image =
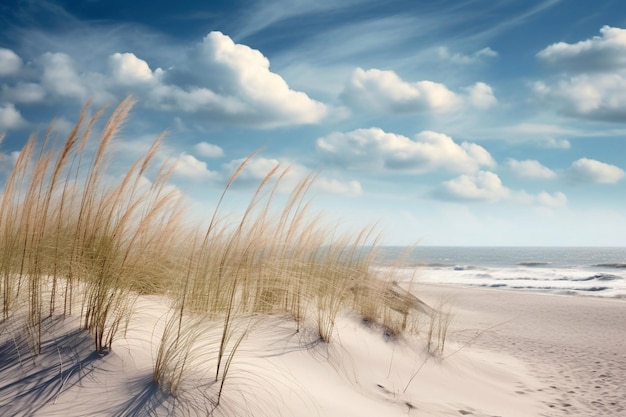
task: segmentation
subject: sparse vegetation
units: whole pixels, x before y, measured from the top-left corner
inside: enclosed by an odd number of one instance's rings
[[[92,132],[103,112],[102,108],[88,118],[89,105],[85,106],[74,129],[60,145],[49,129],[40,143],[33,134],[20,153],[5,183],[0,204],[0,286],[3,320],[26,308],[29,336],[35,353],[41,350],[41,324],[46,316],[80,314],[82,326],[93,335],[96,352],[107,353],[132,313],[137,294],[155,294],[169,297],[172,306],[156,350],[152,380],[165,391],[176,395],[190,365],[197,358],[214,363],[214,403],[217,408],[233,361],[256,316],[281,313],[293,319],[296,332],[305,326],[316,330],[320,341],[331,343],[337,314],[348,308],[398,334],[406,330],[408,317],[419,312],[415,297],[394,287],[392,280],[377,276],[370,268],[375,251],[377,237],[371,227],[353,235],[338,235],[316,214],[311,212],[307,193],[316,179],[312,174],[294,186],[284,203],[276,197],[290,167],[277,166],[260,182],[241,218],[229,222],[221,209],[222,201],[250,159],[245,160],[228,181],[206,228],[183,222],[185,204],[182,195],[167,183],[175,161],[154,166],[161,138],[120,177],[107,169],[112,157],[113,142],[134,101],[127,99],[115,109],[92,147]],[[429,342],[437,340],[437,349],[444,350],[449,314],[435,315],[430,315]],[[210,330],[216,335],[210,347],[197,341]]]

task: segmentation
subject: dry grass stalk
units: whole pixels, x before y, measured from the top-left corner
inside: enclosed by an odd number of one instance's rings
[[[81,294],[82,325],[94,335],[95,349],[100,352],[108,350],[131,313],[136,294],[154,293],[171,296],[174,303],[158,347],[152,380],[170,392],[177,392],[191,361],[206,344],[197,343],[207,327],[218,329],[209,354],[215,365],[214,382],[218,384],[216,404],[220,399],[237,350],[251,329],[250,317],[266,314],[285,314],[293,318],[297,330],[311,322],[323,342],[331,343],[336,317],[345,309],[355,310],[368,320],[403,332],[409,315],[416,310],[414,300],[403,293],[394,293],[392,280],[378,278],[371,269],[378,240],[373,228],[366,228],[355,235],[330,232],[337,228],[325,225],[320,214],[312,213],[308,194],[317,176],[314,172],[297,183],[282,203],[279,197],[290,172],[288,167],[276,166],[260,182],[239,220],[229,223],[221,208],[229,190],[255,155],[245,160],[228,180],[205,229],[200,231],[196,224],[183,227],[184,204],[180,195],[168,186],[173,165],[167,162],[152,170],[162,137],[117,180],[106,173],[114,140],[134,103],[129,97],[115,109],[100,133],[93,155],[88,152],[91,134],[104,109],[88,118],[89,103],[83,109],[76,126],[61,145],[57,147],[49,129],[40,145],[34,136],[25,144],[5,185],[0,204],[0,265],[3,317],[8,318],[24,298],[28,307],[29,326],[36,349],[40,347],[45,304],[49,315],[57,312],[59,300],[63,303],[63,314],[73,314],[75,298]],[[439,322],[440,333],[432,333],[444,348],[446,320]]]

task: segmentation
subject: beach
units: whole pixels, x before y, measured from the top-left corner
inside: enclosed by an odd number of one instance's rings
[[[611,416],[624,415],[626,408],[626,351],[623,344],[626,339],[626,305],[623,300],[616,300],[593,297],[563,296],[494,289],[480,289],[451,286],[418,285],[415,291],[427,302],[445,298],[454,306],[455,317],[450,332],[450,338],[462,344],[465,339],[472,347],[490,352],[503,353],[521,360],[528,368],[529,375],[539,381],[539,387],[518,393],[533,402],[541,404],[543,416],[573,415],[590,416]]]
[[[395,335],[349,311],[338,315],[332,341],[324,344],[310,327],[295,328],[291,321],[279,315],[256,316],[253,321],[235,323],[237,327],[252,325],[233,359],[219,407],[215,405],[213,378],[215,342],[221,326],[210,325],[197,342],[200,349],[191,355],[188,368],[175,396],[162,391],[152,382],[152,365],[166,309],[161,298],[139,296],[132,320],[110,352],[95,356],[89,334],[78,330],[75,318],[46,320],[41,355],[29,358],[27,348],[16,351],[20,343],[18,326],[2,322],[2,384],[0,388],[0,411],[2,415],[25,416],[198,416],[202,415],[325,416],[508,416],[615,416],[624,414],[626,402],[626,358],[623,350],[625,310],[623,300],[573,296],[562,296],[446,285],[414,284],[412,291],[429,305],[440,306],[453,314],[442,352],[427,347],[428,321],[423,317],[418,335]]]

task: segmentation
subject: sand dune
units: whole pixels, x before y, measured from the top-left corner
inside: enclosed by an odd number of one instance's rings
[[[253,328],[237,352],[220,406],[215,408],[211,340],[219,329],[208,326],[202,342],[207,354],[195,356],[177,396],[166,395],[151,382],[152,362],[166,309],[159,297],[140,297],[125,337],[118,340],[108,355],[95,355],[90,335],[77,329],[76,319],[46,319],[42,355],[31,356],[17,324],[7,320],[1,324],[0,414],[16,416],[100,416],[195,415],[336,416],[546,416],[575,415],[614,416],[623,414],[626,403],[626,359],[623,348],[625,313],[624,302],[591,298],[551,296],[494,290],[422,285],[415,292],[431,306],[443,299],[452,303],[455,314],[443,355],[427,353],[424,335],[394,337],[378,327],[365,323],[351,312],[338,318],[335,338],[327,345],[305,327],[298,334],[290,320],[275,316],[254,316]]]

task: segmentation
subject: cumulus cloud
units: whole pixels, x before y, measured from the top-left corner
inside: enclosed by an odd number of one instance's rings
[[[542,192],[534,196],[534,201],[541,205],[545,206],[554,207],[561,207],[566,206],[568,201],[567,197],[564,193],[560,192],[556,192],[552,194],[546,192]]]
[[[472,86],[464,88],[467,94],[467,101],[474,107],[481,109],[485,109],[493,106],[498,103],[493,91],[492,87],[482,82],[478,82]]]
[[[549,193],[544,191],[537,194],[531,194],[524,191],[518,191],[511,194],[511,200],[524,204],[533,205],[538,205],[548,207],[563,207],[567,205],[568,201],[567,197],[564,193],[560,192]]]
[[[467,95],[459,94],[452,91],[443,84],[431,81],[405,82],[395,72],[376,69],[365,70],[357,67],[347,82],[341,95],[342,99],[351,106],[368,110],[396,113],[447,112],[458,110],[464,103],[481,108],[489,107],[497,102],[492,90],[487,84],[479,83],[465,88]]]
[[[344,100],[354,106],[364,106],[375,109],[401,113],[407,113],[429,111],[452,111],[460,105],[460,99],[443,84],[430,81],[422,81],[411,83],[403,81],[395,72],[376,69],[363,70],[362,68],[357,68],[348,81],[342,94]]]
[[[507,162],[508,166],[517,176],[534,179],[554,179],[557,175],[554,171],[546,167],[536,160],[525,160],[521,161],[513,159],[509,159]]]
[[[247,162],[244,168],[237,177],[237,182],[251,183],[256,185],[268,175],[273,170],[280,166],[286,165],[279,160],[271,158],[257,157]],[[237,159],[225,164],[226,171],[228,172],[229,176],[234,173],[245,160],[246,159]],[[293,178],[293,167],[292,170],[292,175],[289,176]]]
[[[305,93],[292,90],[281,76],[270,71],[270,62],[261,52],[244,45],[234,43],[231,38],[219,32],[211,32],[191,52],[186,63],[175,67],[164,74],[166,83],[153,91],[152,98],[164,109],[179,109],[210,118],[265,127],[317,123],[327,116],[328,108],[323,104],[308,97]]]
[[[5,76],[13,75],[18,73],[21,68],[23,64],[22,59],[13,51],[9,49],[4,48],[0,48],[0,77]]]
[[[479,171],[478,173],[470,175],[462,175],[454,179],[445,182],[435,191],[434,195],[439,198],[453,200],[488,201],[497,201],[507,198],[510,194],[510,190],[504,186],[498,175],[492,172],[486,171]]]
[[[467,55],[459,53],[455,53],[451,52],[447,47],[440,47],[438,50],[438,54],[440,59],[452,62],[452,63],[462,65],[474,64],[482,61],[487,58],[493,58],[498,56],[498,53],[489,47],[486,47],[480,50]]]
[[[201,142],[193,146],[194,151],[200,156],[211,158],[218,158],[224,156],[224,152],[222,148],[216,145],[205,142]]]
[[[107,56],[94,57],[89,63],[65,53],[48,52],[36,59],[30,73],[30,79],[2,83],[2,99],[15,103],[32,103],[41,102],[54,103],[55,99],[71,99],[82,103],[91,98],[96,104],[116,102],[131,92],[147,107],[169,112],[188,113],[203,121],[214,121],[268,128],[281,126],[318,123],[331,113],[326,105],[311,98],[304,92],[293,90],[281,76],[271,71],[269,60],[259,51],[242,44],[237,44],[229,37],[219,32],[211,32],[199,43],[188,49],[187,54],[164,70],[160,68],[152,69],[147,62],[131,52],[117,52]],[[21,65],[21,59],[10,50],[0,49],[0,71],[7,74],[15,72]],[[94,71],[89,68],[105,68],[100,71]]]
[[[20,112],[15,108],[13,104],[9,103],[4,105],[0,105],[0,132],[7,130],[18,129],[26,124],[26,122],[23,118]]]
[[[625,176],[625,172],[619,167],[588,158],[582,158],[572,163],[572,164],[566,173],[570,179],[576,182],[610,184],[616,183],[619,181]]]
[[[571,143],[566,139],[561,139],[548,136],[549,137],[545,137],[538,141],[539,145],[547,148],[558,149],[571,149]]]
[[[530,205],[537,205],[549,207],[562,207],[567,205],[567,198],[565,194],[561,192],[548,193],[544,191],[537,194],[532,194],[525,191],[514,191],[505,186],[497,174],[487,171],[481,171],[477,173],[469,175],[462,175],[454,179],[444,182],[437,188],[431,192],[431,196],[442,200],[472,202],[487,202],[510,201]]]
[[[537,54],[538,59],[548,64],[549,68],[556,70],[556,78],[550,81],[537,81],[532,86],[537,97],[552,106],[559,112],[568,116],[623,123],[626,119],[626,30],[605,26],[600,31],[601,35],[572,44],[561,42],[550,45]]]
[[[153,73],[147,62],[137,57],[132,53],[115,53],[109,57],[109,61],[113,78],[117,82],[123,85],[147,84],[151,84],[157,81],[157,77],[161,75],[164,72],[159,68]]]
[[[584,72],[609,71],[626,68],[626,29],[617,28],[604,25],[600,30],[600,35],[572,44],[561,42],[550,45],[538,53],[537,57],[549,65],[570,72]]]
[[[41,60],[44,69],[42,79],[42,83],[52,92],[62,96],[67,96],[82,100],[86,100],[89,94],[87,88],[82,82],[74,66],[73,61],[70,56],[62,53],[45,53]]]
[[[203,182],[218,180],[222,177],[218,172],[208,169],[207,163],[199,160],[192,155],[184,153],[178,158],[175,166],[174,173],[180,176],[194,181]]]
[[[330,179],[323,177],[320,178],[318,178],[313,187],[325,193],[332,194],[347,195],[345,196],[353,197],[360,196],[363,192],[360,182],[355,180],[344,182],[334,179]]]
[[[378,128],[360,129],[345,133],[336,132],[318,139],[316,143],[317,150],[327,161],[356,169],[398,170],[416,173],[422,173],[439,169],[443,169],[454,172],[474,172],[483,167],[495,167],[495,162],[487,150],[476,144],[465,142],[458,144],[450,137],[444,134],[430,131],[425,131],[416,135],[414,141],[404,136],[386,132]]]
[[[591,75],[583,74],[558,81],[553,85],[543,82],[535,82],[533,86],[534,92],[539,98],[556,107],[559,112],[566,115],[606,121],[626,122],[626,77],[620,74],[601,74]]]
[[[45,53],[40,60],[40,64],[44,70],[41,79],[41,84],[46,90],[55,96],[74,99],[84,102],[90,99],[97,103],[102,103],[115,101],[114,96],[107,90],[107,78],[102,74],[89,72],[80,74],[74,61],[69,55],[62,53]]]
[[[29,104],[42,102],[44,99],[47,91],[39,84],[28,82],[17,82],[14,86],[2,85],[2,97],[6,100],[15,103],[22,103]]]

